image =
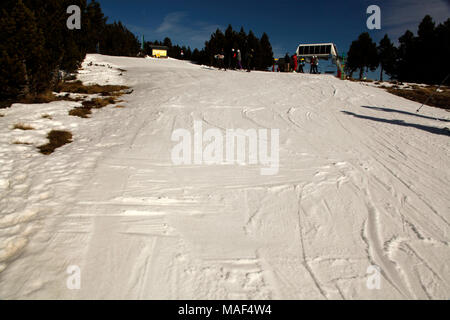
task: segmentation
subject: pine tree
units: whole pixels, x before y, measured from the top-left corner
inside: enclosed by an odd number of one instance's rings
[[[431,83],[440,83],[443,81],[450,71],[450,18],[437,26],[435,32],[436,36],[435,40],[438,45],[436,51],[436,55],[432,57],[436,62],[441,63],[439,67],[433,70],[430,70],[434,77],[432,79]],[[450,85],[450,79],[448,79],[445,85]]]
[[[118,56],[137,56],[140,50],[140,45],[139,41],[135,35],[130,31],[119,21],[112,24],[107,24],[104,29],[101,36],[100,47],[100,52],[103,54]]]
[[[172,46],[172,42],[170,38],[166,37],[163,42],[163,45],[169,48],[169,50]]]
[[[404,35],[399,38],[398,58],[396,70],[395,74],[395,78],[401,81],[414,81],[416,73],[415,65],[417,58],[417,42],[414,35],[411,31],[407,30]]]
[[[360,35],[357,40],[352,42],[348,55],[346,67],[347,71],[352,75],[354,71],[359,70],[359,78],[362,79],[364,71],[369,69],[373,71],[377,68],[378,64],[377,46],[372,40],[369,34],[366,32]]]
[[[52,76],[50,83],[50,87],[56,83],[58,72],[60,69],[70,72],[75,71],[84,59],[86,52],[86,47],[85,40],[86,30],[69,30],[66,25],[68,16],[66,12],[67,7],[71,5],[77,5],[84,12],[86,5],[86,0],[25,0],[26,5],[32,10],[36,17],[38,26],[43,33],[44,39],[44,49],[47,54],[46,59],[42,64]],[[82,16],[82,23],[87,21]],[[81,27],[87,27],[85,23]]]
[[[222,49],[225,50],[226,43],[225,36],[219,28],[211,35],[211,39],[209,41],[205,42],[205,46],[204,50],[200,51],[198,55],[197,63],[213,65],[215,64],[214,55],[220,53]]]
[[[379,45],[377,49],[378,49],[378,55],[380,63],[380,81],[383,81],[383,71],[390,75],[394,73],[396,54],[396,49],[394,45],[389,38],[387,33],[381,41]]]
[[[273,65],[274,60],[272,47],[270,43],[268,35],[264,32],[263,34],[260,41],[261,53],[261,64],[260,69],[262,70],[266,70]]]
[[[256,69],[261,70],[261,51],[259,39],[256,37],[252,30],[250,30],[247,37],[247,49],[245,53],[245,60],[248,68],[249,58],[251,54],[253,56],[252,61],[252,67]],[[253,49],[253,54],[252,52]]]
[[[25,6],[22,0],[19,0],[15,3],[7,3],[13,7],[7,8],[3,8],[2,17],[0,20],[0,51],[2,54],[0,58],[0,84],[2,88],[0,95],[1,99],[10,99],[20,95],[34,94],[45,88],[45,84],[49,81],[49,74],[45,72],[45,60],[46,53],[43,46],[44,40],[42,32],[38,27],[35,16],[31,10]]]
[[[188,60],[192,60],[192,51],[190,47],[191,46],[188,46],[187,50],[184,51],[185,55],[185,59]]]
[[[235,32],[230,24],[225,31],[225,49],[228,54],[234,46],[235,44]]]
[[[102,11],[99,3],[94,0],[92,0],[88,5],[86,9],[86,21],[84,25],[86,26],[86,31],[85,31],[88,36],[86,39],[86,47],[88,53],[97,53],[97,46],[101,39],[104,30],[106,26],[107,17],[105,17]]]
[[[420,64],[416,64],[415,67],[417,78],[421,82],[430,83],[434,77],[433,72],[429,71],[438,69],[438,64],[437,59],[432,58],[428,59],[421,59],[419,58],[429,56],[431,52],[437,54],[439,45],[436,41],[435,24],[430,15],[426,15],[423,19],[418,28],[418,37],[416,38],[417,46],[417,57],[421,62]]]

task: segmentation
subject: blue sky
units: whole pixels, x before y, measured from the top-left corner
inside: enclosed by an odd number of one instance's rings
[[[274,50],[275,57],[284,56],[285,52],[294,53],[299,43],[309,43],[332,42],[336,44],[340,53],[347,52],[352,41],[356,39],[361,32],[369,31],[373,39],[378,42],[387,32],[392,40],[397,40],[408,28],[415,33],[418,24],[426,14],[430,14],[438,23],[450,17],[450,0],[344,0],[340,1],[332,0],[312,1],[290,0],[270,1],[262,0],[256,1],[236,0],[183,1],[173,0],[169,1],[139,0],[100,0],[102,8],[109,21],[120,20],[133,32],[140,37],[144,34],[147,41],[160,40],[167,36],[171,38],[173,43],[200,48],[204,47],[204,43],[217,28],[225,29],[230,23],[236,30],[243,26],[247,32],[251,29],[259,36],[264,32],[268,34]],[[373,3],[381,7],[382,30],[371,31],[366,28],[367,17],[366,8]]]

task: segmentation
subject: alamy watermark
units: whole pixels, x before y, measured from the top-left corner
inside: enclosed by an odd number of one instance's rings
[[[70,30],[76,30],[74,29],[80,30],[81,28],[81,10],[79,6],[75,5],[72,5],[67,8],[67,14],[71,14],[70,15],[66,22],[67,28]]]
[[[211,128],[203,132],[202,121],[194,121],[193,133],[185,129],[177,129],[173,131],[171,138],[172,142],[179,142],[172,148],[171,157],[173,164],[178,165],[232,165],[236,164],[241,165],[261,165],[260,175],[276,175],[279,170],[279,129],[225,129],[225,136],[222,130],[215,128]],[[270,153],[269,150],[269,139],[270,141]]]
[[[367,20],[366,24],[368,29],[370,30],[374,30],[375,29],[380,30],[381,28],[381,10],[379,6],[377,5],[371,5],[367,8],[366,13],[370,15]]]
[[[367,268],[367,274],[368,276],[366,281],[366,285],[369,290],[380,290],[381,288],[381,271],[380,267],[375,265],[372,265]]]
[[[80,290],[81,288],[81,271],[80,267],[75,265],[72,265],[67,268],[66,273],[69,274],[66,281],[66,287],[70,290]]]

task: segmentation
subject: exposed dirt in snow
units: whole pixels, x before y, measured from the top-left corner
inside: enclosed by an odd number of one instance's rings
[[[383,90],[322,75],[297,74],[222,72],[174,60],[137,59],[89,55],[80,78],[87,83],[131,85],[135,92],[124,97],[123,108],[103,108],[88,119],[69,117],[66,112],[80,103],[62,101],[39,105],[16,105],[2,112],[0,134],[0,299],[26,298],[247,299],[429,299],[450,299],[450,243],[450,160],[449,115],[447,111],[426,107],[421,114],[414,113],[419,104],[388,94]],[[172,147],[171,134],[177,128],[193,130],[193,121],[202,121],[204,128],[280,129],[280,170],[276,176],[262,176],[257,166],[203,165],[173,166],[170,156]],[[71,130],[74,141],[47,156],[39,154],[35,146],[46,142],[45,136],[52,129]],[[70,290],[66,287],[67,269],[72,264],[81,269],[81,290]],[[367,267],[377,265],[381,271],[381,290],[370,290],[367,286]],[[32,126],[35,130],[11,130],[17,122]],[[28,144],[14,144],[17,139]]]

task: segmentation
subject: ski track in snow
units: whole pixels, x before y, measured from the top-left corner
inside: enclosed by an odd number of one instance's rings
[[[450,299],[450,193],[450,139],[442,128],[450,119],[447,111],[427,107],[422,110],[429,118],[414,114],[418,104],[389,94],[380,89],[340,80],[325,75],[223,72],[175,60],[141,59],[88,55],[78,78],[87,83],[127,84],[135,91],[124,99],[125,109],[105,108],[95,112],[89,120],[66,115],[77,102],[57,102],[39,105],[17,105],[1,111],[0,163],[0,299],[82,298],[121,299]],[[280,172],[274,176],[261,176],[257,166],[173,166],[170,159],[172,130],[179,128],[193,131],[193,121],[202,121],[204,128],[280,129]],[[39,154],[35,147],[45,142],[46,133],[52,129],[68,129],[74,133],[74,141],[47,157]],[[382,275],[381,290],[368,290],[366,269],[371,265],[379,265]],[[81,290],[66,289],[67,269],[72,264],[81,268]],[[33,125],[34,131],[11,130],[18,122]],[[42,114],[51,114],[51,119],[43,119]]]

